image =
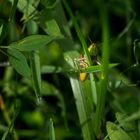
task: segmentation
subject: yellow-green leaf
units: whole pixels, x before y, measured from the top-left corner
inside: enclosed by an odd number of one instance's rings
[[[42,47],[51,42],[54,38],[55,37],[44,35],[32,35],[27,37],[26,37],[23,39],[18,41],[11,44],[9,45],[13,48],[15,48],[21,51],[30,51],[38,49],[41,47]]]
[[[110,139],[111,140],[132,140],[128,134],[121,128],[115,124],[111,122],[107,122],[107,127],[106,125],[107,129],[108,136]]]

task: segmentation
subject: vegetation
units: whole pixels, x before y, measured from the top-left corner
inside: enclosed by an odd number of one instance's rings
[[[106,1],[100,0],[70,0],[5,0],[0,0],[0,73],[0,136],[1,140],[85,140],[138,140],[140,133],[140,90],[139,85],[140,69],[139,65],[140,59],[139,54],[140,48],[139,31],[140,18],[138,14],[140,2],[138,0],[132,1],[110,0]]]

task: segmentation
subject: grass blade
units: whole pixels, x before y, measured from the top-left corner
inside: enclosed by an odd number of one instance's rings
[[[45,65],[41,67],[41,72],[42,74],[49,73],[75,73],[79,72],[79,69],[73,68],[66,68],[68,67],[64,68],[59,66],[49,65]],[[90,66],[86,68],[82,68],[81,67],[80,72],[89,73],[94,73],[101,72],[102,68],[102,66],[100,65],[96,65],[94,66]],[[112,68],[118,65],[118,63],[111,63],[110,65],[109,63],[109,68]]]
[[[35,92],[37,99],[37,103],[39,103],[41,98],[41,76],[40,67],[40,63],[39,52],[37,51],[33,51],[31,52],[30,53],[30,61],[32,76],[33,84]]]
[[[55,133],[53,123],[52,119],[50,119],[50,127],[49,131],[50,135],[50,140],[56,140],[55,137]]]
[[[80,29],[78,24],[72,12],[72,11],[66,1],[67,0],[63,0],[63,2],[67,11],[71,18],[75,29],[78,37],[82,45],[85,55],[87,59],[87,61],[90,67],[91,64],[92,66],[92,63],[88,49],[88,47],[84,38],[83,34]]]
[[[106,92],[107,88],[108,76],[109,58],[109,41],[108,43],[109,37],[108,20],[107,13],[107,9],[105,9],[105,4],[102,3],[102,1],[99,2],[100,9],[100,13],[102,25],[102,38],[103,42],[102,57],[102,73],[100,88],[98,95],[97,108],[96,107],[95,122],[95,132],[97,136],[98,134],[100,129],[101,123],[101,122],[103,115],[105,103]]]
[[[41,92],[42,88],[41,83],[41,78],[40,65],[40,61],[39,50],[33,50],[29,52],[30,64],[32,77],[33,85],[35,93],[37,100],[37,104],[39,104],[41,100]],[[46,37],[48,36],[44,36],[44,37],[41,35],[42,36],[38,35],[31,35],[33,36],[29,36],[29,38],[24,39],[26,40],[25,43],[26,45],[24,46],[27,47],[35,47],[36,45],[36,49],[37,48],[43,45],[43,47],[46,43],[50,43],[47,41],[52,41],[48,39],[50,38],[47,39]],[[28,34],[36,34],[38,31],[38,29],[35,22],[31,21],[27,23],[27,26]],[[35,38],[37,39],[39,36],[40,40],[34,43],[35,46],[32,46],[33,45],[32,43],[33,39],[35,42]],[[29,43],[31,46],[26,46],[27,44],[26,43]],[[41,41],[41,36],[43,37]],[[24,45],[24,42],[23,43]]]
[[[72,11],[69,6],[65,0],[63,0],[63,2],[67,11],[71,18],[76,31],[78,37],[82,45],[85,55],[85,56],[87,60],[88,65],[91,66],[92,64],[92,63],[88,49],[88,47],[84,38],[83,34],[80,29],[78,24],[72,12]],[[96,106],[97,100],[97,95],[96,86],[94,81],[94,77],[93,74],[90,74],[90,79],[91,83],[92,95],[91,93],[92,97],[91,97],[93,100],[93,104],[95,104]]]
[[[82,132],[84,140],[93,140],[95,139],[93,129],[92,130],[93,125],[91,124],[91,120],[89,120],[89,118],[91,114],[90,106],[88,102],[85,100],[88,99],[84,96],[86,96],[82,89],[82,87],[79,81],[78,74],[79,73],[73,73],[71,74],[70,75],[70,81],[72,88],[75,100],[79,118],[81,126],[82,126]],[[73,52],[69,52],[65,53],[65,59],[68,64],[72,67],[75,67],[73,59],[74,60],[78,55],[78,53],[74,51]]]
[[[1,37],[3,29],[3,24],[1,24],[0,29],[0,37]]]
[[[14,0],[12,8],[10,14],[11,12],[9,19],[10,23],[12,21],[15,15],[16,10],[17,6],[18,0]]]

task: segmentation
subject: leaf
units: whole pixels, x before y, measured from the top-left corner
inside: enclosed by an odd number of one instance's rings
[[[3,27],[3,23],[0,27],[0,37],[2,35]]]
[[[24,20],[22,21],[26,22],[30,19],[34,17],[37,12],[37,8],[36,8],[38,5],[40,1],[41,0],[28,0],[30,1],[22,0],[18,0],[18,2],[17,6],[19,10],[23,13],[23,16],[21,20]],[[8,0],[12,2],[14,1],[12,0]]]
[[[63,37],[63,35],[62,35],[59,27],[57,23],[54,19],[47,21],[46,24],[47,28],[47,32],[49,35],[59,37]]]
[[[136,130],[136,126],[134,120],[130,120],[126,122],[125,119],[126,121],[129,116],[129,119],[131,115],[127,116],[126,114],[123,114],[119,112],[118,112],[114,115],[116,115],[116,118],[119,123],[119,125],[121,125],[122,126],[124,130],[130,131],[134,130],[132,131]]]
[[[137,130],[137,126],[135,120],[134,120],[137,115],[139,116],[138,113],[133,113],[133,114],[128,116],[128,115],[120,113],[121,112],[117,112],[116,115],[117,120],[119,123],[119,127],[120,125],[123,129],[123,130],[127,131],[127,133],[131,138],[131,139],[135,140],[139,139],[139,135],[136,130]]]
[[[18,0],[14,0],[10,14],[9,21],[12,22],[10,21],[14,19],[12,18],[14,18],[17,6]]]
[[[38,102],[36,103],[39,103],[41,98],[41,80],[40,65],[40,61],[39,52],[37,51],[34,51],[30,52],[30,61],[32,76],[34,88],[36,94],[37,100]]]
[[[13,48],[17,49],[21,51],[30,51],[39,49],[39,48],[44,46],[49,43],[54,39],[54,37],[45,35],[33,35],[26,37],[23,39],[18,41],[11,44],[10,43],[11,48]]]
[[[66,65],[64,65],[64,67],[49,65],[43,65],[41,68],[41,72],[42,74],[49,73],[78,73],[76,72],[80,73],[78,72],[89,73],[94,73],[101,72],[101,65],[90,66],[86,68],[79,69],[79,70],[75,68],[71,68],[70,66]],[[117,63],[111,63],[110,65],[109,63],[109,68],[112,68],[118,65]]]
[[[60,67],[58,67],[50,65],[45,65],[41,67],[41,72],[42,74],[49,73],[58,73],[63,72],[63,69]]]
[[[97,65],[93,66],[90,66],[84,69],[83,67],[81,70],[81,72],[85,72],[90,73],[95,72],[93,73],[97,72],[101,72],[102,68],[102,65]],[[109,68],[112,68],[118,65],[117,63],[110,63],[109,66]]]
[[[56,140],[55,137],[55,133],[53,123],[52,119],[50,119],[50,129],[49,127],[50,140]]]
[[[60,1],[61,0],[41,0],[41,4],[45,6],[45,8],[50,9],[54,8]]]
[[[140,120],[138,120],[138,132],[140,135]]]
[[[7,50],[9,55],[9,59],[11,64],[16,71],[20,74],[25,77],[30,78],[31,74],[30,69],[27,62],[26,57],[19,51],[13,48],[8,48],[8,50]]]
[[[124,130],[120,128],[115,124],[111,122],[107,122],[107,127],[106,125],[107,129],[108,136],[110,139],[111,140],[132,140],[129,136],[125,131],[122,131]]]
[[[82,124],[81,130],[82,128],[83,139],[86,140],[94,140],[95,138],[93,130],[93,123],[91,118],[89,121],[89,118],[93,110],[91,112],[90,108],[91,109],[90,103],[87,100],[86,95],[88,94],[85,94],[83,88],[82,90],[82,86],[79,81],[78,74],[79,73],[72,73],[68,74],[70,75],[70,81],[74,97],[76,102],[75,102],[79,118],[80,122],[81,126]],[[75,58],[79,55],[77,51],[69,51],[64,54],[64,57],[66,62],[69,67],[69,69],[72,68],[76,67],[75,66],[74,62],[74,58]]]

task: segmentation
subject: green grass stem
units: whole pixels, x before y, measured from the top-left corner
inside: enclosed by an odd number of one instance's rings
[[[100,2],[100,13],[102,25],[102,39],[103,43],[102,50],[102,73],[100,89],[98,93],[98,99],[96,111],[95,118],[95,131],[96,135],[98,135],[100,130],[101,123],[103,116],[104,108],[105,104],[105,100],[107,88],[108,76],[109,59],[109,36],[108,19],[108,15],[107,10],[105,6],[101,0]]]

